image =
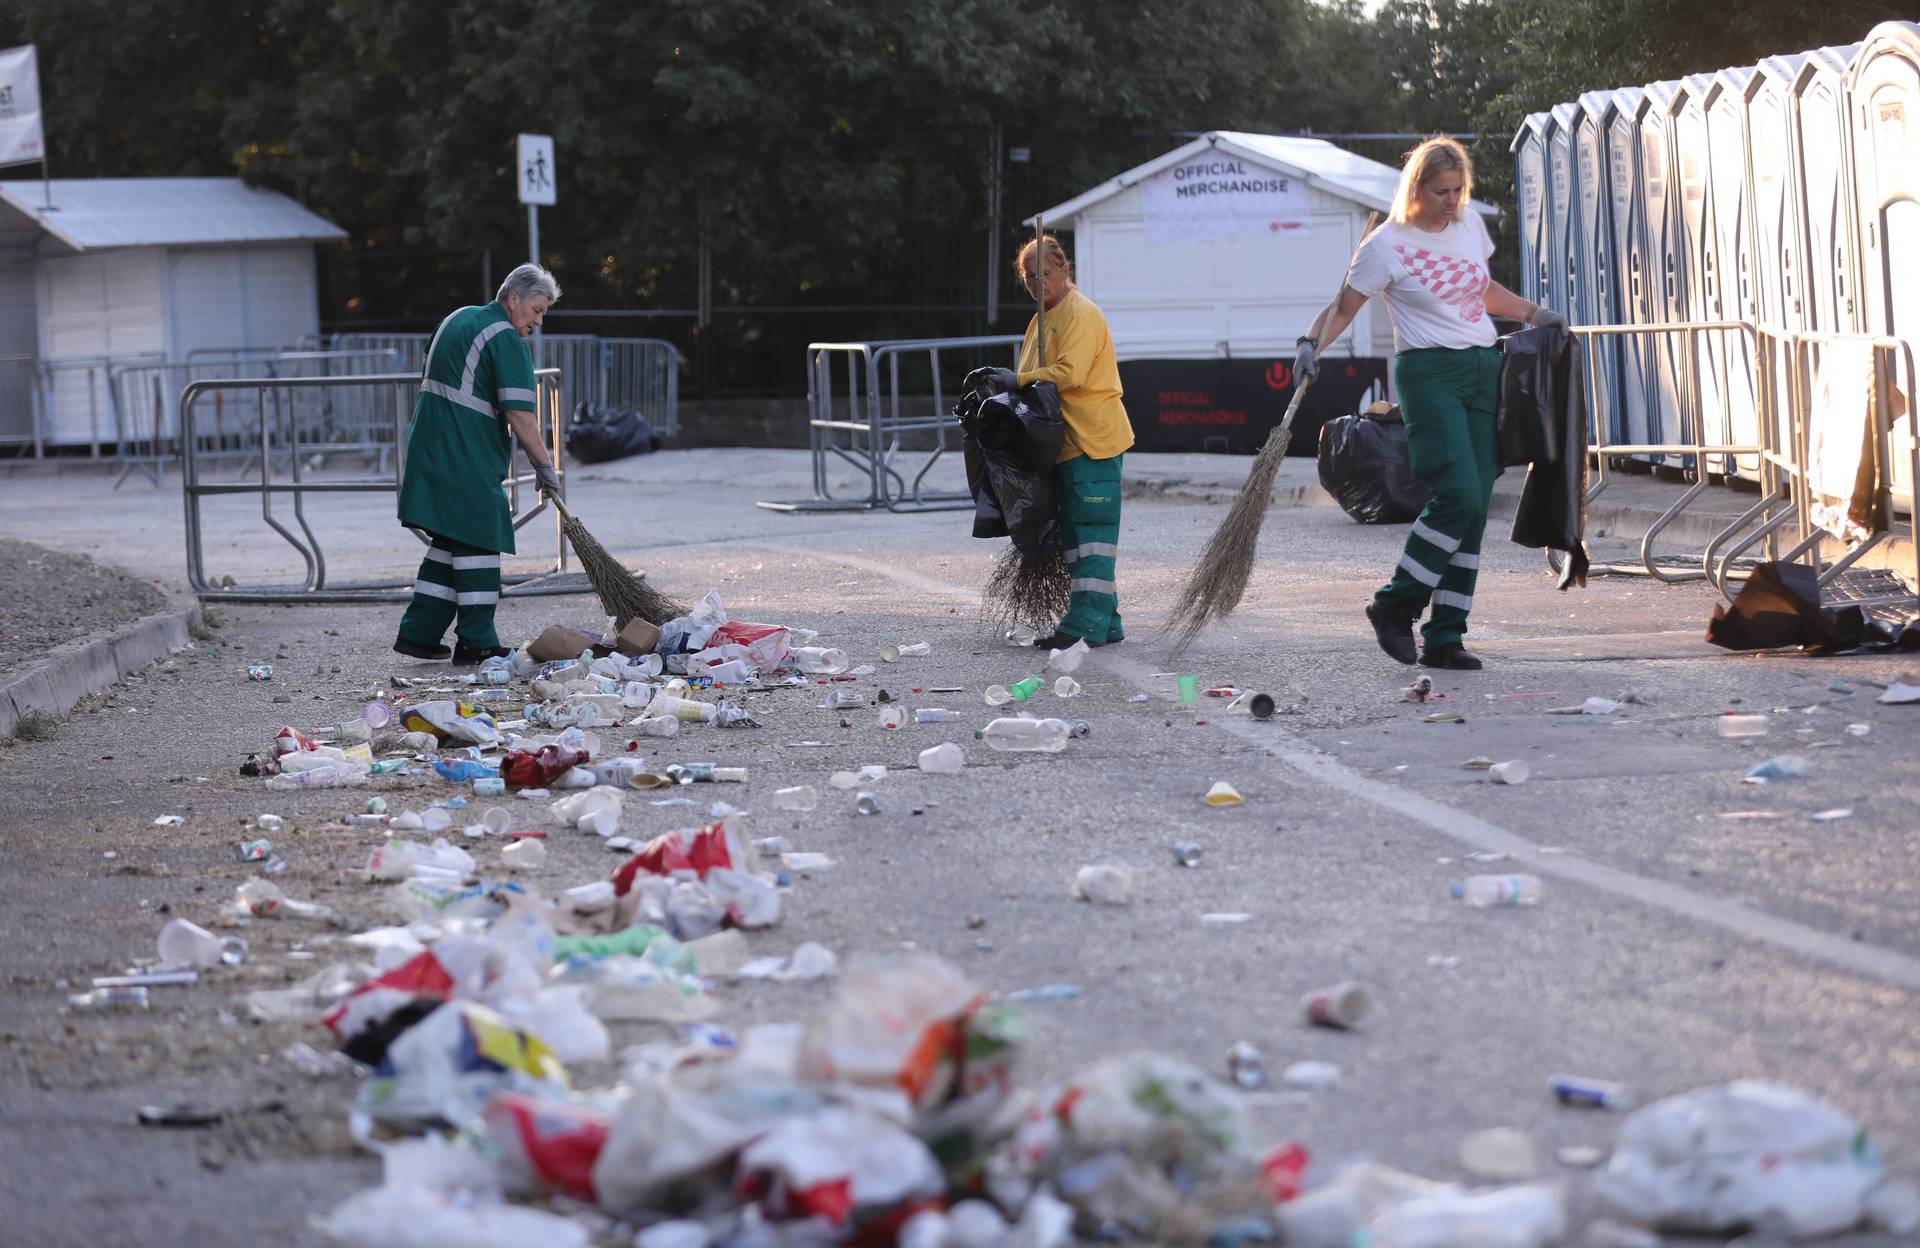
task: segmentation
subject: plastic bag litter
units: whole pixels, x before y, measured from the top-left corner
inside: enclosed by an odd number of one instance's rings
[[[1650,1104],[1631,1113],[1622,1123],[1614,1153],[1599,1180],[1599,1193],[1619,1214],[1667,1229],[1719,1232],[1751,1227],[1803,1239],[1836,1234],[1857,1225],[1867,1215],[1869,1199],[1885,1177],[1881,1159],[1862,1126],[1849,1115],[1797,1088],[1765,1081],[1745,1080],[1698,1089]]]
[[[1074,897],[1081,900],[1108,905],[1127,905],[1139,900],[1142,894],[1142,875],[1136,867],[1119,864],[1098,864],[1081,867],[1076,874],[1072,889]]]
[[[386,1179],[381,1186],[356,1193],[319,1222],[319,1227],[343,1248],[521,1248],[534,1243],[543,1248],[590,1248],[588,1230],[572,1220],[539,1210],[502,1203],[493,1187],[491,1165],[469,1150],[434,1139],[388,1146],[385,1151]]]
[[[801,1077],[821,1082],[843,1082],[861,1086],[903,1090],[916,1106],[932,1107],[957,1090],[966,1018],[985,1000],[981,989],[950,964],[930,954],[855,955],[847,962],[834,1003],[807,1023],[800,1048]]]
[[[492,715],[477,705],[446,700],[417,702],[406,707],[402,715],[402,725],[407,731],[430,732],[441,741],[490,746],[498,744],[500,738]]]
[[[1375,1242],[1399,1248],[1456,1248],[1466,1244],[1478,1248],[1539,1248],[1559,1242],[1566,1232],[1567,1220],[1564,1194],[1559,1184],[1536,1183],[1468,1191],[1450,1190],[1412,1198],[1387,1206],[1366,1224]]]
[[[443,838],[438,838],[430,844],[394,839],[374,849],[366,867],[368,877],[373,880],[398,881],[417,876],[455,880],[470,879],[476,871],[475,861],[469,853]]]
[[[692,1210],[706,1199],[731,1191],[737,1154],[784,1119],[812,1111],[824,1103],[818,1090],[802,1087],[784,1075],[738,1060],[681,1066],[655,1078],[637,1081],[616,1111],[608,1139],[592,1169],[592,1182],[603,1208],[620,1215],[646,1210],[671,1213]]]
[[[389,1042],[404,1026],[383,1034],[364,1037],[369,1043],[361,1043],[364,1032],[383,1030],[380,1025],[407,1006],[417,1007],[405,1021],[408,1026],[442,1002],[458,998],[477,999],[485,987],[489,963],[498,956],[487,941],[468,938],[446,938],[397,967],[361,985],[325,1015],[322,1021],[355,1059],[372,1065],[380,1060]]]
[[[555,967],[554,974],[563,982],[586,986],[588,1007],[602,1020],[613,1021],[697,1022],[713,1017],[718,1007],[698,978],[646,959],[624,954],[601,957],[572,956]]]
[[[757,854],[750,843],[727,819],[704,827],[679,829],[656,836],[613,873],[616,892],[624,896],[642,873],[663,876],[688,874],[704,880],[721,868],[752,873],[758,866]]]
[[[769,956],[755,959],[737,968],[734,974],[743,979],[766,979],[778,981],[802,981],[827,977],[838,973],[838,959],[830,949],[814,942],[803,942],[787,957]]]
[[[940,1196],[946,1185],[942,1169],[924,1143],[897,1124],[865,1109],[834,1105],[804,1117],[786,1119],[748,1146],[740,1157],[737,1187],[775,1219],[821,1218],[834,1227],[870,1222]]]
[[[661,636],[655,652],[664,655],[695,652],[705,648],[715,632],[729,620],[717,592],[710,590],[685,616],[677,617],[660,625]]]
[[[493,1097],[484,1110],[486,1129],[499,1155],[502,1169],[512,1191],[523,1194],[559,1193],[589,1201],[595,1200],[591,1171],[609,1137],[609,1116],[570,1102],[504,1092]]]
[[[375,1121],[397,1130],[419,1130],[445,1124],[461,1127],[477,1126],[486,1102],[497,1092],[514,1090],[549,1096],[566,1095],[566,1070],[547,1046],[524,1027],[486,1007],[470,1002],[452,1002],[439,1006],[392,1041],[374,1072],[361,1086],[358,1107]]]

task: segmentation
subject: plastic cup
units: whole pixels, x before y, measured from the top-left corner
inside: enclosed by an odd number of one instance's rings
[[[374,700],[366,703],[362,709],[361,718],[369,729],[376,730],[383,728],[392,721],[393,710],[390,704],[384,701]]]
[[[1177,684],[1180,701],[1184,703],[1192,703],[1197,701],[1199,695],[1196,675],[1182,675],[1177,677]]]
[[[811,811],[817,806],[819,797],[817,789],[809,784],[776,790],[773,796],[776,809],[795,811]]]
[[[1076,696],[1082,691],[1082,686],[1070,676],[1062,675],[1054,682],[1054,695],[1060,698],[1071,698]]]
[[[543,843],[536,839],[527,839],[523,838],[512,841],[502,849],[502,861],[509,867],[520,869],[536,869],[545,863],[546,849]]]
[[[1530,777],[1530,768],[1524,760],[1514,760],[1496,764],[1487,770],[1490,778],[1495,783],[1507,785],[1518,785],[1523,783]]]
[[[896,645],[892,644],[881,647],[881,657],[888,662],[895,662],[905,657],[920,657],[930,654],[930,642],[915,642]]]
[[[878,718],[879,724],[883,729],[893,730],[898,729],[906,722],[907,714],[905,708],[895,703],[884,706],[880,709]]]
[[[450,826],[452,816],[448,810],[442,807],[431,807],[421,813],[421,820],[423,829],[431,832],[438,832],[446,830]]]
[[[1343,982],[1315,990],[1302,997],[1302,1007],[1307,1020],[1315,1025],[1346,1029],[1354,1027],[1373,1005],[1373,994],[1365,985],[1352,981]]]
[[[507,836],[514,826],[514,816],[510,810],[500,807],[490,807],[483,813],[481,822],[486,826],[491,834],[497,836]]]
[[[942,774],[957,774],[964,768],[964,752],[958,744],[948,742],[923,750],[918,757],[918,766],[923,773]]]
[[[996,685],[987,688],[984,693],[984,699],[987,705],[998,706],[1003,705],[1013,699],[1013,695],[1006,686]]]
[[[861,815],[874,815],[880,813],[881,805],[876,794],[864,791],[858,794],[856,800],[856,812]]]

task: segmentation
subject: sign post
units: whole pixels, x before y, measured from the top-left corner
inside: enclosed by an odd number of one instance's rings
[[[517,166],[518,199],[528,207],[529,261],[539,265],[538,207],[557,204],[554,153],[554,141],[550,135],[522,134],[518,135]]]
[[[43,196],[46,208],[51,209],[50,172],[46,157],[35,44],[0,51],[0,167],[40,162],[43,168]]]

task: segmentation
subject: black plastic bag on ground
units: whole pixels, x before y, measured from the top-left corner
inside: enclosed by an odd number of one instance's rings
[[[1009,536],[1025,558],[1039,559],[1058,546],[1058,512],[1054,470],[1066,433],[1056,388],[1049,382],[1035,382],[1014,393],[1000,393],[983,381],[970,387],[953,411],[964,432],[964,452],[970,491],[977,504],[973,535],[982,538]]]
[[[649,452],[654,449],[655,437],[649,421],[637,410],[613,407],[591,406],[583,399],[575,409],[567,433],[567,451],[570,458],[581,463],[597,463]]]
[[[1431,496],[1431,491],[1415,477],[1410,465],[1407,434],[1396,407],[1337,417],[1323,424],[1320,431],[1317,460],[1319,481],[1351,518],[1363,524],[1406,523],[1417,517]]]
[[[1766,562],[1757,565],[1732,603],[1716,604],[1705,638],[1711,644],[1734,650],[1753,650],[1801,645],[1821,653],[1854,649],[1865,641],[1866,625],[1862,609],[1856,606],[1832,608],[1822,607],[1816,572],[1804,563]]]

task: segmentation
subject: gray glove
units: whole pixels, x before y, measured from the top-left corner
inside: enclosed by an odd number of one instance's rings
[[[1557,326],[1564,329],[1567,325],[1566,318],[1559,313],[1544,306],[1540,306],[1537,314],[1531,323],[1534,327],[1545,328],[1552,326]]]
[[[551,464],[533,464],[533,471],[538,489],[543,495],[558,496],[561,491],[560,478]]]
[[[1314,339],[1304,336],[1297,340],[1297,352],[1293,368],[1296,384],[1313,380],[1317,375],[1319,365]]]
[[[1001,367],[992,369],[989,375],[990,382],[1002,393],[1012,393],[1018,390],[1017,375],[1013,369]]]

